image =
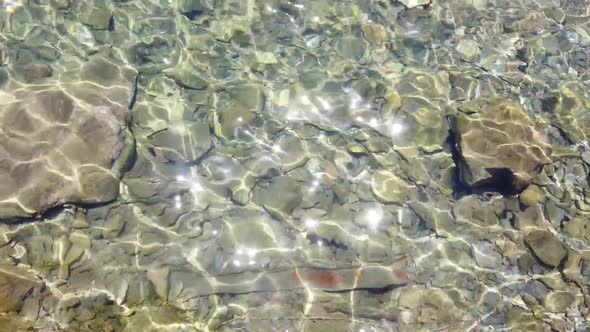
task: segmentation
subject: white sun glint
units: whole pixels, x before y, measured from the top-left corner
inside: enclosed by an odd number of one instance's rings
[[[311,103],[311,102],[308,96],[306,95],[300,97],[300,102],[305,105],[310,105]]]
[[[192,182],[191,187],[191,192],[196,193],[202,191],[203,189],[202,185],[197,181],[196,180]]]
[[[243,258],[243,261],[248,262],[248,265],[255,265],[256,263],[255,258],[257,254],[257,250],[252,248],[238,248],[236,251],[236,256],[233,260],[234,265],[236,266],[240,266]]]
[[[390,125],[390,132],[392,136],[396,136],[401,134],[404,130],[404,128],[403,124],[397,122]]]
[[[320,97],[316,98],[324,110],[328,111],[332,109],[332,107],[330,103],[325,99]]]
[[[248,257],[251,259],[255,257],[257,252],[256,251],[255,249],[249,249],[247,252]]]
[[[317,23],[320,22],[320,17],[318,16],[316,16],[312,18],[313,22]]]
[[[318,220],[317,220],[313,218],[306,218],[304,221],[305,226],[310,229],[317,227],[319,223]]]
[[[365,215],[368,227],[372,230],[375,230],[380,225],[383,220],[383,210],[379,208],[372,208],[367,211]]]
[[[182,207],[181,197],[180,195],[176,195],[175,198],[175,206],[178,210],[179,209]]]
[[[355,91],[351,89],[349,90],[345,90],[349,95],[349,108],[351,109],[357,109],[362,101],[362,97]]]
[[[21,5],[21,1],[17,0],[5,0],[4,3],[5,8],[7,13],[13,13],[16,9],[17,7]]]

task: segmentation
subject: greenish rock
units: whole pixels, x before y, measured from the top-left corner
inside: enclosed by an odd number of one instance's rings
[[[347,145],[347,149],[350,153],[355,154],[366,154],[366,150],[365,147],[361,144],[355,143],[351,143]]]
[[[276,57],[273,53],[269,52],[256,52],[256,54],[255,58],[257,63],[265,65],[270,64],[277,64],[278,62],[277,58]]]
[[[494,247],[490,242],[481,241],[472,245],[472,253],[475,260],[478,265],[484,268],[492,269],[496,269],[501,266],[502,260],[502,256],[498,253]]]
[[[543,331],[543,321],[536,319],[532,312],[530,312],[518,307],[514,307],[507,312],[507,324],[513,331],[518,332],[539,331]]]
[[[388,89],[384,96],[384,97],[387,102],[387,103],[384,107],[384,111],[387,112],[394,112],[398,110],[401,106],[401,98],[396,90],[392,89]]]
[[[309,156],[305,146],[305,142],[300,139],[295,135],[288,132],[286,132],[280,136],[273,147],[273,150],[279,150],[274,153],[279,157],[281,164],[281,169],[285,172],[287,172],[303,165],[309,160]]]
[[[581,239],[588,241],[590,241],[590,223],[584,218],[580,217],[576,217],[571,220],[563,224],[563,229],[564,233],[574,238]]]
[[[530,185],[521,193],[519,197],[520,201],[523,205],[528,207],[532,206],[536,206],[538,204],[543,203],[545,199],[545,195],[541,188],[535,185]]]
[[[544,11],[548,18],[552,19],[556,22],[561,24],[563,21],[565,17],[565,13],[563,9],[556,7],[552,8],[549,8]]]
[[[224,42],[228,42],[234,39],[241,39],[250,40],[251,38],[250,23],[248,18],[242,15],[243,16],[235,16],[227,17],[222,20],[215,20],[211,23],[210,30],[211,33],[214,38]]]
[[[6,48],[1,42],[0,45],[0,66],[6,65],[8,62],[8,56]]]
[[[246,188],[241,187],[231,190],[231,197],[233,201],[241,205],[245,205],[249,202],[250,196],[250,191]]]
[[[407,283],[407,279],[403,278],[400,278],[393,273],[392,274],[392,270],[386,267],[376,266],[368,266],[363,268],[360,274],[359,278],[356,282],[355,287],[362,288],[382,288],[387,287],[393,285],[403,285]]]
[[[262,86],[255,84],[240,84],[234,86],[230,88],[228,92],[231,103],[236,106],[242,107],[254,112],[259,112],[263,109],[265,101],[265,94]]]
[[[480,201],[474,195],[470,195],[462,198],[455,204],[452,211],[457,221],[468,224],[474,223],[474,224],[485,227],[489,227],[497,225],[499,222],[498,218],[491,207]]]
[[[151,146],[159,157],[167,161],[180,162],[191,162],[200,158],[212,147],[212,138],[210,134],[209,126],[207,122],[188,123],[182,127],[173,127],[162,130],[148,136],[148,139],[144,141]]]
[[[590,116],[588,110],[590,110],[590,100],[585,95],[585,89],[577,84],[565,84],[543,101],[544,106],[549,110],[548,117],[552,124],[561,129],[561,133],[570,141],[574,143],[578,143],[587,139],[590,137]]]
[[[396,203],[400,204],[405,202],[409,196],[409,191],[412,186],[408,184],[403,180],[398,177],[391,171],[375,171],[371,177],[371,189],[376,198],[385,203]]]
[[[216,135],[227,139],[234,139],[240,132],[238,131],[245,126],[251,124],[255,120],[257,116],[255,112],[239,106],[234,106],[232,105],[218,113],[218,122],[215,128]]]
[[[209,84],[205,77],[199,73],[199,71],[187,62],[179,66],[174,74],[173,74],[180,84],[183,86],[191,89],[202,90],[207,88]]]
[[[119,181],[113,174],[95,166],[89,165],[79,167],[77,172],[80,185],[83,195],[81,199],[84,203],[94,203],[107,202],[116,199],[119,193]]]
[[[292,178],[287,176],[278,176],[280,177],[273,178],[268,187],[260,189],[260,203],[270,214],[279,219],[283,220],[292,213],[295,208],[302,202],[303,198],[302,186],[299,182]]]
[[[113,13],[107,8],[98,6],[93,8],[86,14],[81,17],[81,21],[85,24],[96,30],[109,30],[112,23]]]
[[[517,264],[518,268],[521,273],[526,274],[530,273],[532,268],[535,263],[534,259],[531,254],[527,253],[523,253],[525,254],[520,255],[517,260]]]
[[[212,11],[214,7],[210,0],[177,0],[177,6],[178,10],[188,18],[193,18],[200,13],[203,14]]]
[[[365,52],[366,46],[364,40],[361,38],[353,36],[345,35],[336,40],[335,48],[339,55],[343,57],[348,59],[357,60],[361,58]]]
[[[536,256],[545,264],[552,267],[557,267],[567,255],[567,251],[566,248],[558,238],[549,231],[545,230],[534,230],[525,235],[525,242],[533,251]]]
[[[337,201],[340,205],[344,204],[347,200],[350,192],[350,185],[346,182],[337,182],[339,183],[335,183],[332,187],[335,197]]]
[[[427,227],[435,231],[438,236],[447,237],[452,237],[454,224],[454,221],[450,215],[447,211],[440,211],[432,208],[427,204],[417,201],[413,201],[409,203],[409,205],[413,212],[421,219],[425,222]]]
[[[102,231],[102,235],[104,238],[111,239],[117,238],[122,232],[125,225],[125,221],[124,216],[120,213],[113,213],[109,215],[108,219],[105,220]]]
[[[365,38],[372,44],[376,45],[380,45],[384,43],[388,38],[388,34],[386,29],[383,25],[376,23],[370,23],[363,26],[363,30]]]
[[[18,64],[12,66],[13,71],[15,76],[20,80],[24,81],[26,83],[30,83],[37,82],[43,79],[51,77],[53,74],[53,70],[51,66],[47,64],[24,64],[22,65]]]
[[[545,297],[543,302],[546,308],[550,311],[556,313],[562,313],[564,312],[573,305],[576,299],[574,295],[569,292],[565,291],[553,291],[555,292],[548,293]]]
[[[477,43],[470,39],[461,39],[457,44],[456,49],[459,54],[463,60],[471,62],[477,60],[480,55],[480,49]]]

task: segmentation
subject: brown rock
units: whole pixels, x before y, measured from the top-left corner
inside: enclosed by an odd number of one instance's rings
[[[0,200],[5,201],[0,207],[0,219],[13,219],[36,215],[50,208],[66,203],[88,202],[97,203],[110,201],[117,197],[121,170],[125,169],[118,160],[131,140],[125,127],[127,123],[127,107],[132,97],[135,71],[117,64],[115,60],[97,54],[79,67],[60,73],[59,80],[47,79],[38,84],[5,90],[12,101],[0,104],[0,180],[3,186],[0,190]]]
[[[458,163],[461,181],[466,185],[472,187],[485,187],[489,186],[511,191],[521,191],[531,182],[534,175],[546,164],[550,162],[551,148],[540,131],[535,128],[535,124],[528,116],[522,107],[502,97],[497,97],[488,99],[479,99],[466,103],[460,107],[458,113],[451,115],[451,130],[455,136],[456,147],[460,155],[460,159]]]
[[[38,282],[33,275],[21,269],[8,265],[0,265],[0,312],[4,312],[19,311],[27,296],[38,283]]]
[[[534,230],[525,235],[525,241],[531,248],[535,255],[545,264],[549,266],[555,267],[559,265],[563,259],[567,256],[567,252],[566,248],[557,237],[547,230]]]
[[[520,202],[524,205],[529,207],[534,206],[545,201],[545,195],[542,190],[542,189],[535,185],[531,185],[524,190],[519,196]]]

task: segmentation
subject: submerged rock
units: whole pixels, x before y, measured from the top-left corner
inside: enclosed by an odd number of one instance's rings
[[[411,186],[391,172],[387,171],[378,171],[373,174],[371,178],[371,188],[374,195],[381,201],[387,203],[404,203],[407,198],[408,198]]]
[[[545,264],[552,267],[557,267],[566,256],[567,252],[565,247],[558,238],[549,231],[545,230],[535,230],[528,233],[525,238],[525,241],[530,247],[538,258]]]
[[[286,218],[287,215],[291,214],[296,207],[303,201],[303,195],[301,185],[293,178],[286,176],[281,176],[273,179],[269,186],[260,191],[260,195],[261,205],[272,215],[277,218],[282,219]]]
[[[7,190],[0,190],[0,218],[9,219],[34,215],[66,202],[99,203],[114,200],[118,194],[118,178],[128,160],[117,160],[122,157],[131,158],[124,148],[131,140],[126,129],[127,111],[133,92],[134,70],[116,64],[107,58],[97,55],[78,69],[73,69],[61,74],[61,82],[45,80],[44,84],[17,88],[8,91],[16,98],[14,103],[0,104],[0,176]]]
[[[521,191],[531,182],[534,175],[540,170],[542,166],[549,163],[552,149],[534,123],[520,106],[502,97],[495,97],[488,99],[479,99],[466,103],[459,107],[459,111],[451,115],[451,130],[454,136],[456,148],[459,155],[458,165],[460,173],[460,180],[466,185],[473,188],[482,187],[493,187],[500,190],[509,191]]]

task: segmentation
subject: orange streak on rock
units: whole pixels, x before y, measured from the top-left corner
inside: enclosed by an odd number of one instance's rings
[[[321,287],[330,288],[335,286],[341,283],[342,279],[337,273],[329,271],[321,270],[309,270],[301,273],[302,280],[306,281],[313,285]]]
[[[409,277],[408,273],[403,270],[393,270],[393,273],[396,278],[401,282],[408,282],[410,279],[410,275]]]

